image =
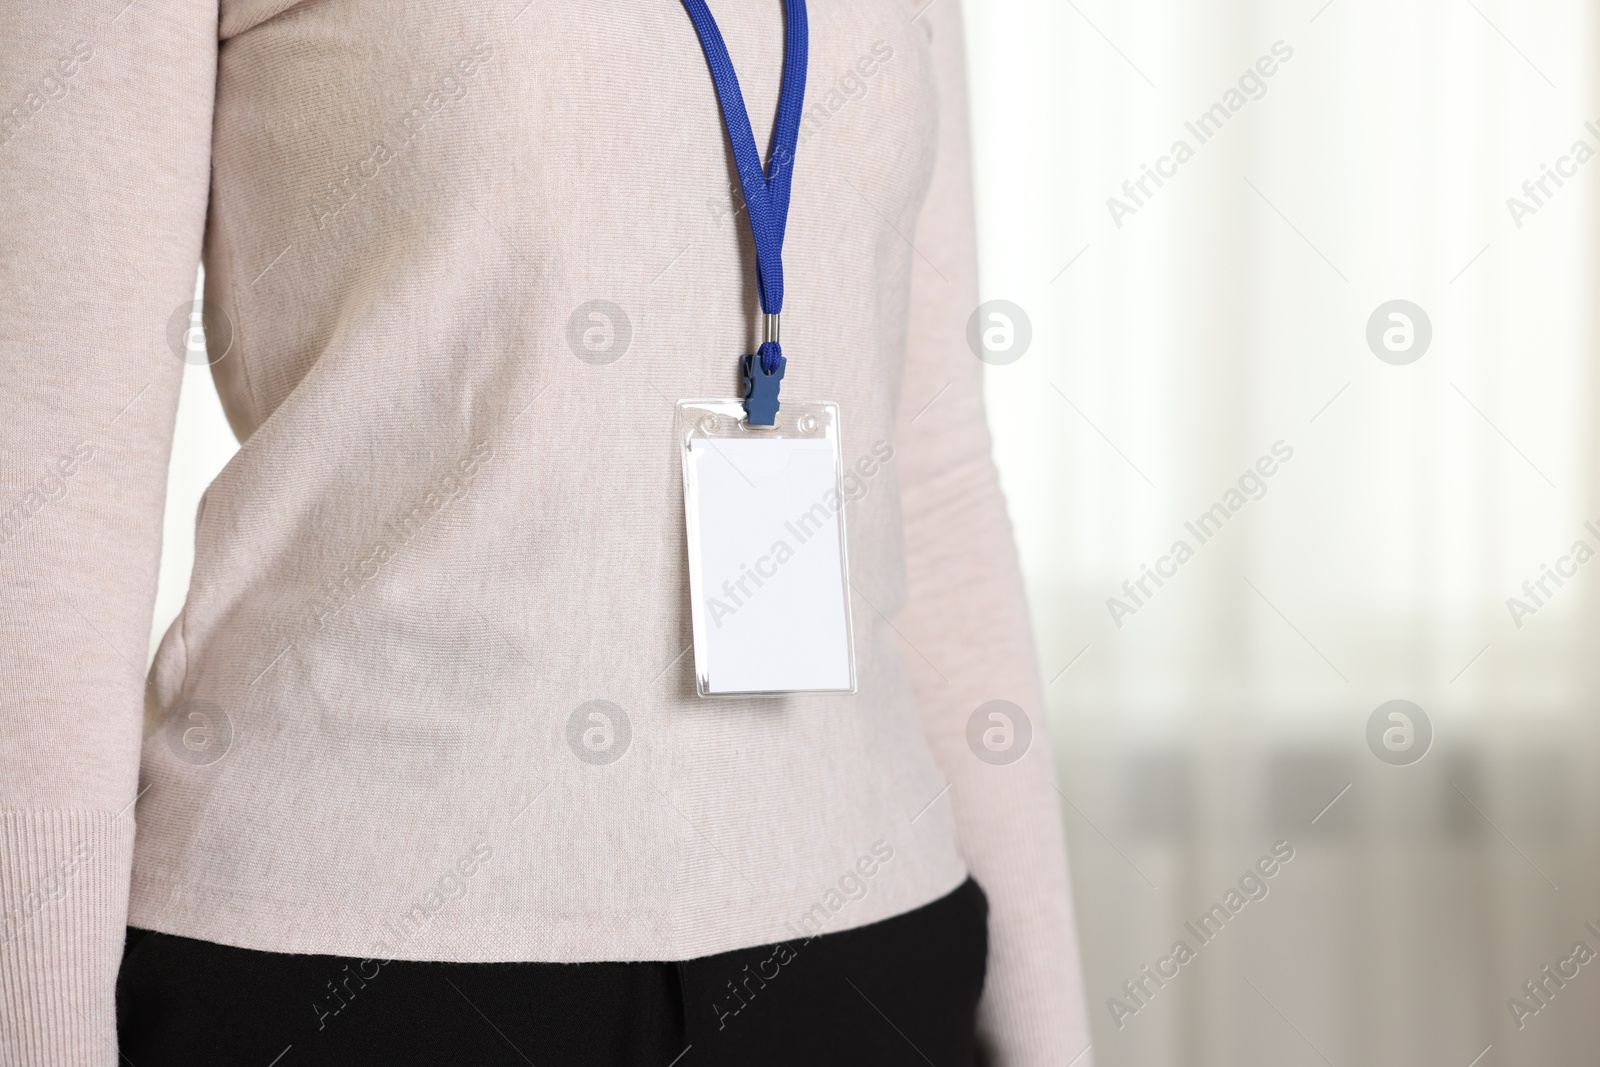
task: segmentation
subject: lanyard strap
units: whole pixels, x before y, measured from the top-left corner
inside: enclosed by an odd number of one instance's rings
[[[803,105],[808,53],[808,25],[804,0],[785,0],[785,39],[784,60],[770,163],[763,168],[735,71],[716,23],[704,0],[683,0],[706,56],[733,154],[756,250],[758,295],[765,318],[764,340],[758,351],[759,362],[746,355],[742,361],[748,422],[755,425],[772,425],[776,417],[778,386],[786,366],[778,338],[778,318],[783,302],[782,248],[786,227],[793,165]]]

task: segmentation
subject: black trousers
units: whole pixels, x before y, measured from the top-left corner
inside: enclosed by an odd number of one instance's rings
[[[860,928],[675,963],[453,963],[374,960],[261,952],[130,928],[117,988],[119,1035],[124,1062],[140,1067],[230,1064],[281,1067],[328,1065],[677,1067],[842,1065],[973,1067],[975,1010],[984,980],[987,945],[987,900],[971,879],[947,896],[915,911]]]

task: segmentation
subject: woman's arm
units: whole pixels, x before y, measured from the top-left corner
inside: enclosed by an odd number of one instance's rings
[[[929,737],[951,786],[949,795],[964,857],[991,902],[989,970],[979,1016],[980,1035],[999,1067],[1086,1067],[1089,1038],[1063,837],[1041,692],[1017,559],[984,419],[981,363],[968,347],[964,331],[978,300],[963,44],[959,6],[951,0],[936,0],[917,21],[929,23],[941,103],[937,168],[917,230],[907,361],[896,440],[907,548],[908,601],[898,625],[938,672],[909,665]],[[967,746],[967,719],[979,705],[996,698],[1016,702],[1030,719],[1034,735],[1025,757],[1007,766],[981,762]]]
[[[113,1000],[126,920],[147,651],[158,565],[165,480],[182,362],[168,343],[168,318],[192,296],[206,212],[217,46],[216,0],[29,0],[0,5],[0,1063],[47,1067],[110,1067],[118,1061]]]

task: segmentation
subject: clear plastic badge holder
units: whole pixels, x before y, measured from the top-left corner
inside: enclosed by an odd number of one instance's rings
[[[696,686],[701,697],[809,692],[855,692],[857,687],[848,571],[839,411],[837,403],[785,401],[773,427],[750,427],[741,400],[703,399],[678,402],[676,431],[682,450]]]

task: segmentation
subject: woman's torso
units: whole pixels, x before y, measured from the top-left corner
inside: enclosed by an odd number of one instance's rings
[[[705,59],[679,3],[401,2],[224,3],[207,259],[207,300],[232,322],[232,347],[214,369],[227,414],[245,443],[202,500],[190,599],[157,654],[154,693],[167,721],[145,744],[131,923],[252,948],[408,959],[675,959],[787,938],[804,916],[838,929],[905,911],[949,891],[964,875],[936,769],[914,707],[892,618],[904,595],[895,463],[880,463],[847,509],[860,692],[704,702],[693,694],[679,457],[671,435],[675,400],[736,393],[736,359],[757,341],[753,253]],[[840,401],[846,462],[893,447],[917,214],[933,168],[937,103],[925,43],[902,0],[812,0],[809,81],[785,249],[785,397]],[[780,4],[714,4],[764,150],[776,101],[782,44]],[[598,709],[612,720],[612,747],[600,757],[569,742],[569,723]]]

